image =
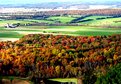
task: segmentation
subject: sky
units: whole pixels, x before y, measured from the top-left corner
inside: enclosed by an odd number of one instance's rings
[[[121,0],[0,0],[0,4],[32,4],[37,3],[50,2],[91,2],[95,1],[100,2],[105,2],[116,1],[121,2]]]
[[[37,3],[50,2],[77,2],[81,0],[0,0],[0,4],[20,4],[33,3]]]

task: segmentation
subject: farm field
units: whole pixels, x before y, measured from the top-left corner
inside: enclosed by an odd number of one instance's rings
[[[106,19],[112,16],[103,16],[99,15],[101,16],[90,16],[86,17],[83,19],[81,20],[86,20],[91,19],[95,20],[100,19]]]
[[[20,23],[21,25],[25,24],[38,23],[40,22],[45,23],[54,23],[52,21],[42,20],[36,20],[28,19],[24,19],[22,20],[1,20],[0,22],[0,26],[4,26],[8,23],[12,24],[16,23]]]
[[[47,20],[59,21],[61,23],[67,23],[74,19],[75,19],[74,15],[73,17],[69,16],[71,17],[67,16],[59,16],[61,17],[57,16],[53,16],[46,19],[49,19]]]
[[[100,26],[105,27],[105,26],[109,27],[113,26],[111,27],[120,27],[121,29],[121,17],[115,18],[111,18],[108,16],[91,16],[87,17],[81,20],[82,21],[78,23],[81,24],[91,26]],[[84,21],[85,20],[87,21]],[[89,21],[88,22],[88,20],[89,20]]]
[[[24,24],[38,23],[46,23],[50,24],[57,23],[64,23],[64,24],[68,23],[72,20],[80,16],[52,16],[44,19],[25,19],[11,20],[7,20],[1,19],[0,22],[0,26],[4,26],[8,23],[12,24],[16,23],[20,23],[21,25]]]
[[[8,23],[14,24],[15,23],[25,24],[30,23],[28,24],[35,23],[49,23],[47,24],[61,23],[65,24],[69,23],[74,20],[77,20],[73,23],[81,24],[81,25],[96,26],[102,26],[100,27],[108,26],[106,27],[110,26],[115,27],[120,27],[121,25],[120,26],[121,18],[121,17],[106,16],[101,16],[97,15],[93,16],[88,16],[84,17],[82,16],[78,16],[74,15],[76,16],[70,15],[66,16],[51,16],[47,18],[43,19],[25,19],[11,20],[7,20],[1,19],[0,22],[0,26],[5,26],[7,22]]]
[[[59,34],[65,35],[78,36],[82,35],[83,36],[93,36],[102,35],[100,36],[105,35],[120,34],[121,34],[121,29],[119,28],[98,28],[94,27],[78,26],[30,26],[30,27],[28,26],[26,27],[20,27],[13,29],[0,27],[0,38],[20,38],[25,35],[29,34],[33,33],[31,34],[36,34],[40,33],[43,34],[48,34],[61,35]]]
[[[59,35],[57,34],[70,35],[79,36],[81,35],[86,36],[90,36],[105,35],[120,34],[121,32],[121,27],[120,29],[121,25],[120,22],[121,18],[119,17],[120,18],[116,17],[118,18],[113,18],[110,16],[88,16],[80,20],[82,22],[76,23],[78,24],[82,24],[79,26],[22,26],[15,28],[5,28],[4,26],[8,23],[13,24],[20,23],[22,25],[26,24],[39,23],[45,23],[52,24],[56,22],[63,23],[65,24],[68,23],[77,18],[81,17],[83,16],[77,16],[79,15],[71,16],[73,15],[69,16],[69,15],[67,16],[53,16],[46,18],[48,19],[43,20],[31,19],[15,20],[2,20],[1,18],[0,23],[0,38],[20,38],[25,35],[33,33],[38,34],[36,33],[50,34]],[[91,19],[91,21],[87,21],[90,19]]]

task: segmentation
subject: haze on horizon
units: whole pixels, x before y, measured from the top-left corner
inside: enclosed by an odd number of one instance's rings
[[[13,4],[17,4],[15,5],[20,4],[34,4],[41,3],[54,2],[62,3],[63,2],[79,2],[82,3],[80,2],[85,3],[90,3],[88,2],[93,3],[93,2],[100,3],[111,3],[116,2],[121,3],[121,0],[0,0],[0,5]]]

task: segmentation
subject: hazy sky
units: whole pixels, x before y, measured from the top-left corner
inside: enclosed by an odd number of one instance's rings
[[[97,1],[102,2],[106,2],[115,1],[113,2],[117,1],[121,2],[121,0],[0,0],[0,4],[29,4],[27,3],[32,4],[36,3],[49,2],[78,2],[76,1],[81,2],[83,1],[84,2],[91,2],[95,1],[99,2]]]
[[[50,2],[76,2],[81,0],[0,0],[0,4],[20,4],[33,3],[37,3]]]

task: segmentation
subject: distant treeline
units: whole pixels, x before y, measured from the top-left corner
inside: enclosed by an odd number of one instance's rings
[[[59,16],[74,15],[83,15],[83,17],[81,17],[81,19],[86,17],[90,15],[103,15],[107,16],[120,17],[121,15],[121,9],[100,9],[96,10],[68,10],[64,11],[66,10],[58,11],[54,11],[56,10],[51,11],[47,11],[35,12],[30,13],[32,12],[25,13],[27,12],[23,13],[25,12],[18,14],[20,13],[11,13],[13,14],[9,13],[0,13],[0,19],[43,19],[47,18],[51,16]]]

